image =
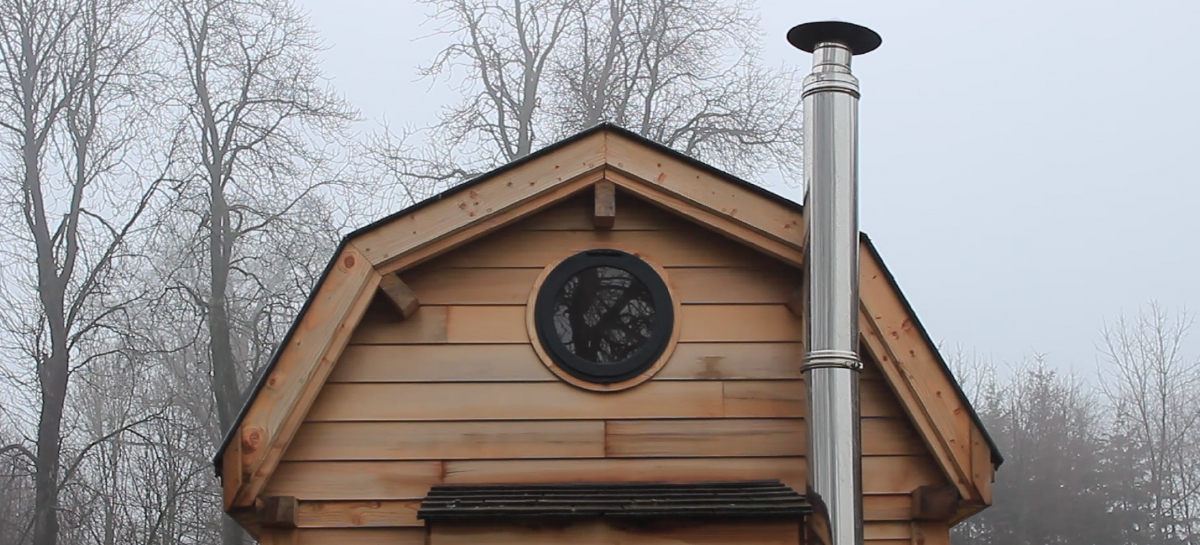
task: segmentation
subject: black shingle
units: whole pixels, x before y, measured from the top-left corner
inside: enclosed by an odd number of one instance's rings
[[[449,485],[435,485],[421,504],[418,519],[435,520],[492,519],[518,517],[612,517],[635,518],[660,517],[770,517],[799,518],[811,512],[811,507],[802,495],[777,480],[694,482],[677,483],[651,482]]]

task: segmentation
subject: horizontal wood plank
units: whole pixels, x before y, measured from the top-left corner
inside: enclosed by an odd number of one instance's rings
[[[558,381],[547,369],[529,344],[435,344],[431,345],[352,345],[347,348],[329,378],[329,382],[467,382]],[[803,350],[801,343],[679,343],[665,367],[655,376],[653,380],[749,380],[800,379],[799,363]],[[864,379],[872,378],[872,374],[864,372]]]
[[[423,498],[434,483],[442,482],[443,463],[439,461],[391,461],[387,462],[281,462],[264,489],[264,495],[294,496],[301,500],[378,500]]]
[[[798,418],[804,416],[805,410],[806,387],[801,380],[779,380],[775,381],[731,381],[723,382],[725,417],[757,417]],[[879,381],[860,381],[860,412],[862,417],[877,417],[900,418],[905,414],[886,385]]]
[[[865,521],[907,521],[911,519],[911,495],[895,494],[897,495],[868,495],[863,498],[863,515]]]
[[[460,382],[557,381],[556,377],[544,366],[530,344],[436,344],[432,345],[354,345],[347,347],[330,377],[328,382]]]
[[[803,419],[727,419],[648,420],[608,421],[606,428],[605,448],[608,456],[616,457],[799,456],[804,456],[806,448],[806,429]],[[863,419],[861,425],[863,455],[919,455],[925,453],[925,447],[905,419]]]
[[[529,343],[530,339],[525,322],[526,306],[445,306],[423,305],[413,316],[401,322],[370,316],[357,329],[350,340],[350,344],[505,343]],[[799,319],[782,304],[760,305],[684,305],[678,318],[682,329],[680,342],[797,342],[802,340],[803,333]]]
[[[571,184],[563,181],[580,178],[602,166],[604,162],[605,135],[597,134],[569,144],[552,156],[545,156],[509,169],[484,182],[473,185],[469,191],[462,191],[424,207],[420,211],[401,216],[358,236],[353,241],[376,266],[383,265],[419,248],[429,245],[463,229],[464,224],[494,222],[513,216],[512,211],[521,208],[521,204],[553,192],[556,188]]]
[[[591,481],[596,482],[740,480],[777,478],[798,490],[804,490],[805,471],[804,458],[743,458],[625,459],[529,460],[457,461],[446,462],[445,482],[470,484]]]
[[[630,522],[592,521],[581,521],[567,524],[532,524],[508,523],[435,525],[431,528],[430,545],[559,545],[563,544],[582,545],[796,545],[800,539],[800,525],[798,521],[776,522],[661,522],[649,525]]]
[[[608,421],[606,428],[606,450],[609,457],[696,456],[803,456],[805,447],[804,438],[804,421],[799,419],[693,419],[678,420]]]
[[[581,390],[559,382],[490,384],[484,383],[327,383],[306,418],[310,421],[501,420],[545,419],[707,418],[719,417],[762,418],[802,418],[805,411],[805,387],[801,380],[749,381],[661,381],[653,380],[636,388],[614,393],[600,393]],[[861,413],[863,417],[901,418],[904,413],[884,383],[862,380],[860,387]]]
[[[641,199],[618,190],[617,195],[617,213],[612,230],[667,230],[678,231],[698,228],[686,220],[663,210]],[[538,231],[593,231],[594,227],[592,219],[594,204],[590,194],[581,198],[575,197],[513,225],[512,229]]]
[[[868,522],[864,524],[864,540],[899,540],[908,539],[912,537],[911,527],[911,523],[906,521],[881,521],[877,522]]]
[[[417,500],[385,500],[381,501],[305,501],[299,503],[298,525],[302,528],[404,527],[424,526],[424,521],[417,519],[416,514],[421,502]],[[863,498],[864,520],[869,521],[907,521],[910,517],[911,497],[907,495],[868,495]]]
[[[424,498],[431,486],[439,482],[472,484],[595,481],[670,481],[779,479],[796,490],[805,490],[805,460],[801,457],[749,458],[628,458],[529,460],[458,460],[441,462],[384,461],[324,462],[283,462],[267,485],[264,494],[294,496],[303,501],[328,500],[361,501],[409,500]],[[868,456],[863,459],[864,495],[902,495],[921,485],[946,482],[929,456]]]
[[[501,421],[495,422],[310,422],[304,425],[285,454],[285,460],[369,460],[440,459],[604,457],[605,426],[603,421]]]
[[[651,381],[636,388],[614,393],[597,393],[580,389],[561,383],[512,383],[501,386],[487,383],[432,383],[428,384],[344,383],[326,385],[308,415],[309,421],[452,420],[580,419],[627,418],[701,418],[722,416],[722,387],[720,382],[687,382]]]
[[[379,529],[375,528],[353,529],[303,529],[295,531],[298,538],[298,545],[426,545],[426,532],[424,528],[397,528]],[[294,545],[286,541],[280,541],[279,545]]]
[[[424,305],[521,305],[527,302],[534,284],[543,268],[443,268],[422,267],[403,273],[403,279]],[[799,281],[799,272],[792,272],[780,266],[769,268],[715,267],[666,269],[668,281],[682,304],[784,304]]]
[[[803,330],[800,319],[782,304],[770,305],[692,305],[684,306],[681,311],[681,342],[776,342],[787,341],[798,342],[803,340]]]
[[[689,231],[542,231],[506,230],[465,246],[428,262],[432,267],[497,267],[540,268],[573,253],[590,249],[609,248],[627,251],[663,267],[770,267],[778,262],[714,233],[697,229]]]
[[[308,501],[299,503],[297,523],[300,528],[343,528],[366,527],[411,527],[424,526],[424,522],[416,517],[421,502],[417,500],[391,501]]]

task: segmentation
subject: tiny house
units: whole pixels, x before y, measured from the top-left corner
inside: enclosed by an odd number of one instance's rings
[[[767,544],[830,543],[829,506],[811,484],[806,346],[806,290],[802,288],[809,235],[803,206],[614,126],[602,124],[361,229],[345,238],[217,455],[226,511],[263,544]],[[857,240],[858,289],[855,403],[858,528],[862,540],[873,545],[948,544],[950,527],[991,504],[992,477],[1001,457],[872,244],[865,236]]]

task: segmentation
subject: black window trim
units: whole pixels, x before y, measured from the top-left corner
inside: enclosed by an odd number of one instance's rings
[[[634,378],[654,366],[669,346],[675,324],[674,305],[666,282],[650,264],[634,255],[616,249],[597,249],[580,252],[562,261],[547,275],[536,297],[534,319],[538,339],[548,356],[559,369],[578,379],[593,383],[606,384],[618,383]],[[556,295],[574,275],[584,270],[602,266],[614,267],[627,271],[648,288],[655,310],[651,335],[647,342],[630,357],[620,363],[598,364],[582,359],[570,351],[560,339],[554,325],[554,308]]]

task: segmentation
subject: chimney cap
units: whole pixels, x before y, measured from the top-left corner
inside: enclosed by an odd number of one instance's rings
[[[857,55],[865,54],[878,48],[882,42],[881,36],[869,28],[852,23],[837,21],[820,21],[806,23],[793,27],[787,34],[788,41],[797,48],[812,53],[820,43],[833,42],[842,43],[850,49],[852,54]]]

